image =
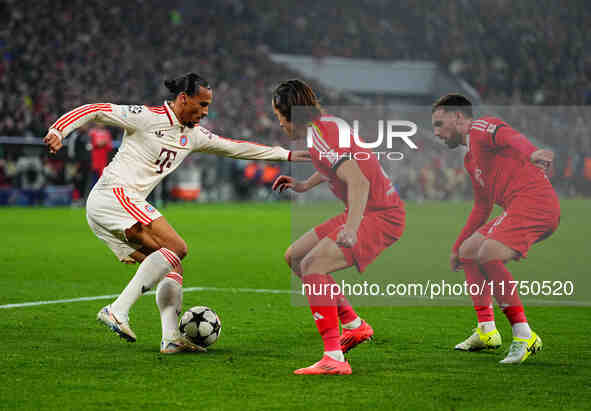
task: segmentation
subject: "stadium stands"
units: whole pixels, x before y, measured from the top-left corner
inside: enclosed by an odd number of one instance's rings
[[[330,2],[304,0],[281,2],[266,0],[221,0],[210,2],[140,0],[93,2],[66,0],[36,3],[34,8],[15,0],[0,3],[0,11],[6,20],[0,38],[0,136],[43,136],[48,126],[62,113],[83,103],[101,101],[136,104],[159,104],[166,96],[162,82],[166,77],[193,70],[199,72],[215,86],[215,97],[207,126],[224,135],[255,139],[269,143],[286,143],[274,121],[269,105],[270,88],[281,79],[295,75],[269,59],[269,52],[313,54],[319,57],[331,55],[381,59],[434,60],[471,83],[489,104],[579,105],[591,102],[591,61],[584,58],[589,55],[590,34],[586,24],[591,16],[591,3],[584,0],[570,0],[568,8],[550,0],[437,1],[429,0],[409,3],[380,0],[340,0],[337,8]],[[554,136],[563,134],[564,122],[549,121],[552,132],[542,128],[536,137],[558,149],[561,179],[568,162],[576,178],[584,177],[591,157],[590,143],[582,125],[562,141],[556,141]],[[15,184],[14,163],[17,155],[6,149],[0,152],[0,173],[4,185]],[[342,96],[323,90],[324,102],[343,101]],[[574,124],[589,122],[582,110]],[[430,181],[429,172],[420,172],[424,181]]]

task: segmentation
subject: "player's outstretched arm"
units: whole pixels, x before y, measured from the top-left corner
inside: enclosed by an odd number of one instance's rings
[[[290,161],[295,162],[306,162],[311,161],[311,157],[309,151],[307,150],[293,150],[295,151],[291,151],[291,156]]]
[[[310,177],[305,181],[303,182],[296,181],[293,177],[289,176],[282,175],[277,178],[273,184],[272,189],[276,191],[282,192],[288,189],[291,189],[296,192],[300,193],[305,192],[318,185],[326,181],[326,180],[318,171]]]
[[[308,151],[290,151],[278,146],[268,146],[243,140],[238,140],[222,137],[214,134],[201,126],[200,130],[206,138],[201,139],[192,151],[209,153],[237,159],[280,161],[311,161]]]
[[[339,178],[347,184],[347,197],[348,211],[346,223],[341,231],[337,236],[336,243],[343,247],[353,247],[357,240],[357,231],[361,223],[366,206],[369,194],[370,184],[355,160],[345,160],[338,168],[336,173]]]

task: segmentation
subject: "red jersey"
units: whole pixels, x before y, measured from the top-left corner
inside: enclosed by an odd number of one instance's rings
[[[366,211],[381,210],[404,206],[394,186],[383,169],[376,156],[369,150],[358,146],[351,135],[351,148],[339,147],[339,138],[337,125],[323,116],[312,123],[312,145],[309,149],[313,163],[318,172],[328,179],[329,186],[334,195],[345,203],[347,207],[347,184],[338,177],[336,171],[338,167],[344,160],[355,159],[360,169],[370,184]]]
[[[506,210],[516,198],[525,199],[537,198],[541,194],[558,205],[558,200],[551,184],[544,171],[530,162],[531,153],[539,150],[520,133],[498,118],[492,117],[483,117],[472,121],[467,138],[468,152],[464,159],[465,168],[470,176],[474,190],[474,207],[465,226],[453,247],[453,251],[457,252],[461,244],[481,226],[485,223],[495,203]]]

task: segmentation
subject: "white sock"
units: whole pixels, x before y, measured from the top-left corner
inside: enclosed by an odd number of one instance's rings
[[[519,322],[521,323],[517,323],[513,324],[512,328],[512,332],[514,337],[527,339],[531,338],[531,330],[528,323],[526,322]]]
[[[341,350],[336,350],[334,351],[326,351],[325,350],[324,355],[327,355],[333,359],[337,361],[343,362],[345,361],[343,353]]]
[[[180,315],[182,307],[182,277],[177,273],[169,273],[165,278],[161,280],[156,289],[156,302],[160,311],[162,327],[162,338],[166,340],[174,340],[180,336],[178,328],[178,316]]]
[[[139,298],[144,293],[153,287],[169,272],[175,267],[180,265],[180,260],[175,253],[165,248],[162,248],[157,251],[152,253],[143,260],[134,276],[119,296],[111,305],[111,309],[115,314],[119,320],[124,322],[128,321],[128,316],[130,308]]]
[[[479,322],[478,324],[478,328],[485,334],[494,330],[495,328],[496,330],[496,326],[494,321],[489,321],[485,322]]]
[[[344,324],[342,324],[342,328],[347,329],[355,329],[361,326],[362,322],[362,321],[359,316],[356,319],[348,323]]]

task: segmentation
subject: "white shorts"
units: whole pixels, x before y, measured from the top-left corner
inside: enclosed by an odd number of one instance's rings
[[[97,237],[105,242],[121,262],[136,262],[128,256],[135,251],[141,248],[141,244],[130,243],[127,239],[124,231],[139,222],[146,226],[161,216],[160,212],[148,202],[140,198],[132,192],[121,187],[108,189],[95,187],[88,196],[86,207],[88,224]]]

